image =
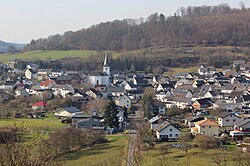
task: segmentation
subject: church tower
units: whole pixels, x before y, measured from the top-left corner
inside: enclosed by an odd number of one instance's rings
[[[110,77],[110,66],[108,64],[108,54],[106,53],[104,61],[103,72],[107,73]]]

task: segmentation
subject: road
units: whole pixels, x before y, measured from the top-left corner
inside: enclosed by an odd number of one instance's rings
[[[129,116],[130,122],[130,124],[128,128],[129,130],[129,143],[128,147],[127,162],[127,166],[134,166],[134,160],[135,154],[136,142],[138,141],[136,141],[139,135],[137,130],[136,129],[136,124],[138,120],[142,120],[143,118],[141,114],[141,113],[138,108],[138,111],[135,111],[135,115],[133,115]]]

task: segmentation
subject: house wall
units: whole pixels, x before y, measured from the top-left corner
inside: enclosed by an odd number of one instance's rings
[[[200,126],[196,124],[195,123],[195,127],[198,129],[198,133],[199,133],[210,136],[218,136],[219,134],[219,127],[217,126]]]
[[[193,103],[192,106],[194,110],[200,110],[201,109],[200,105],[197,101]]]
[[[119,106],[123,107],[124,105],[126,108],[130,108],[131,106],[131,99],[130,99],[126,96],[125,95],[121,97],[117,100],[116,99],[116,104]]]
[[[72,114],[66,111],[63,111],[58,113],[56,112],[55,111],[55,116],[58,117],[70,117],[74,114]]]
[[[241,119],[241,118],[238,117],[234,115],[229,115],[229,116],[222,118],[218,118],[218,122],[221,128],[222,127],[230,127],[234,126],[235,123]]]
[[[180,131],[173,126],[171,125],[168,126],[164,129],[159,132],[157,130],[156,135],[158,140],[164,139],[168,138],[168,140],[171,139],[169,140],[174,140],[178,138],[179,138],[179,137],[181,133]]]

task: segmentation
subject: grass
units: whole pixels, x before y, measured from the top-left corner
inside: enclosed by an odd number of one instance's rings
[[[62,156],[58,161],[59,162],[66,166],[112,166],[118,166],[122,165],[124,152],[125,142],[125,136],[119,135],[109,135],[105,137],[110,141],[108,143],[100,144],[98,144],[91,148],[81,150],[78,152],[73,153]]]
[[[37,51],[32,51],[21,53],[9,55],[10,54],[0,54],[0,61],[4,62],[5,63],[9,61],[10,60],[14,59],[29,60],[34,60],[32,61],[39,60],[51,59],[53,60],[70,57],[80,57],[84,58],[91,55],[96,55],[97,53],[97,51],[85,50],[78,50],[60,51],[43,51],[39,50]]]
[[[9,126],[16,124],[23,124],[23,126],[30,130],[35,130],[39,129],[40,130],[49,131],[57,129],[62,127],[66,125],[62,123],[61,124],[60,120],[54,117],[53,114],[46,114],[46,117],[42,118],[35,119],[23,118],[16,118],[4,119],[0,119],[0,127]]]
[[[188,153],[190,154],[186,155],[184,151],[178,148],[172,148],[167,155],[165,155],[164,159],[160,152],[160,146],[166,143],[162,143],[161,145],[157,144],[155,148],[149,151],[149,155],[144,155],[143,161],[142,165],[145,166],[164,165],[183,166],[187,165],[198,166],[202,165],[205,166],[216,166],[216,164],[212,162],[214,160],[211,158],[216,158],[216,156],[223,154],[221,153],[228,155],[227,164],[227,166],[233,166],[234,164],[235,163],[231,160],[234,155],[232,150],[236,148],[236,145],[231,145],[231,146],[230,150],[226,151],[222,151],[218,149],[211,149],[207,151],[207,153],[198,148],[192,148]]]
[[[192,72],[197,73],[199,67],[197,66],[192,66],[192,67],[178,68],[170,68],[170,71],[169,72],[165,72],[164,75],[171,75],[176,73],[187,72]]]

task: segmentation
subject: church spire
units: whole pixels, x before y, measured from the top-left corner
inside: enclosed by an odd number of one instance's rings
[[[108,63],[108,54],[106,53],[104,61],[104,67],[108,67],[109,66]]]
[[[106,53],[104,61],[103,72],[104,72],[108,75],[110,76],[110,66],[108,64],[108,54]]]

